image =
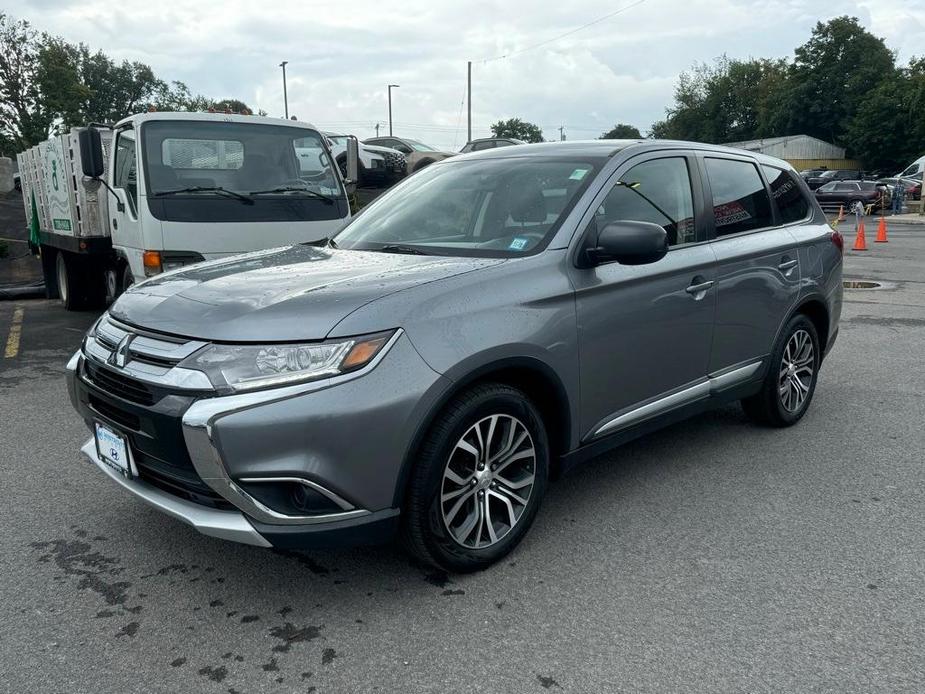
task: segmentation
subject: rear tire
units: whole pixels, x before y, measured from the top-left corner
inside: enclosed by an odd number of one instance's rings
[[[797,314],[789,321],[772,350],[766,377],[759,393],[741,401],[745,413],[756,423],[776,427],[785,427],[793,425],[801,419],[811,403],[818,377],[821,353],[817,331],[811,320],[803,314]]]
[[[486,384],[475,387],[456,398],[436,417],[420,449],[412,471],[402,519],[402,538],[407,549],[421,562],[454,572],[469,572],[483,569],[500,560],[514,549],[532,525],[546,489],[549,469],[549,448],[545,427],[537,409],[522,392],[503,384]]]
[[[56,254],[55,267],[56,283],[59,297],[65,309],[69,311],[74,311],[83,309],[86,303],[83,295],[84,289],[84,271],[77,260],[60,251]]]

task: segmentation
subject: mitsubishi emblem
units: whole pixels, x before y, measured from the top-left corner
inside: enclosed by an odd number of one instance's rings
[[[135,335],[131,334],[126,334],[113,351],[107,360],[107,363],[122,368],[127,364],[130,359],[130,354],[129,349]]]

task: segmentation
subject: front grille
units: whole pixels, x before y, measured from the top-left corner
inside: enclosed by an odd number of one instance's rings
[[[103,390],[126,400],[143,405],[152,405],[157,400],[153,389],[141,382],[109,369],[94,364],[86,359],[85,364],[85,374],[89,380]]]
[[[195,503],[223,510],[230,510],[235,507],[203,482],[192,469],[187,469],[171,464],[139,451],[134,451],[133,457],[140,479],[156,487],[173,495]]]
[[[140,418],[136,415],[113,405],[92,393],[88,393],[88,401],[92,409],[104,417],[132,431],[138,431],[140,428]]]

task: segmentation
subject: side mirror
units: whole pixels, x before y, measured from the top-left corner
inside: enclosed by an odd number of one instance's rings
[[[597,247],[585,249],[589,265],[593,266],[608,261],[614,261],[626,265],[642,265],[656,262],[667,254],[669,247],[667,232],[659,225],[650,222],[632,221],[621,221],[607,224],[599,233]]]
[[[99,178],[104,174],[105,166],[101,138],[99,131],[96,128],[88,127],[79,130],[78,137],[82,171],[83,175],[92,178]]]
[[[358,141],[356,137],[350,136],[347,140],[346,159],[347,181],[345,181],[348,193],[353,193],[356,189],[358,178]]]

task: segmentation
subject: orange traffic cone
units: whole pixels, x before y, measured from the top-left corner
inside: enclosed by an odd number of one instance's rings
[[[845,221],[846,217],[845,219],[844,209],[843,205],[840,205],[839,210],[838,216],[836,221],[840,222]]]
[[[885,243],[888,241],[887,236],[887,228],[885,218],[881,216],[875,242]]]
[[[867,249],[865,235],[864,225],[863,221],[860,221],[857,226],[857,232],[854,245],[852,250],[859,251],[866,251]]]

